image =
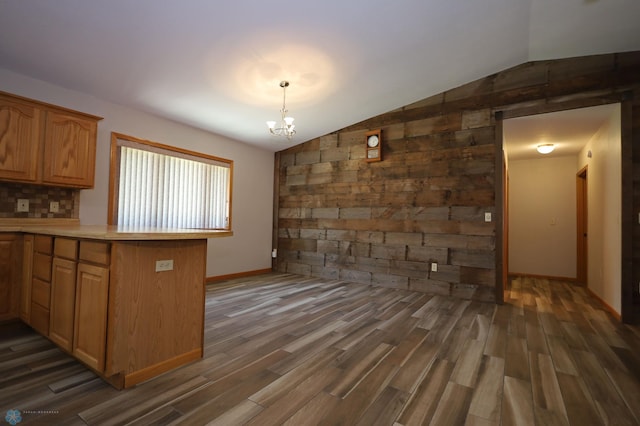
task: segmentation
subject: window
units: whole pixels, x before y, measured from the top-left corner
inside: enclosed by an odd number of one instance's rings
[[[121,226],[179,228],[218,229],[231,229],[231,194],[233,161],[139,139],[112,132],[111,151],[111,167],[109,209],[109,223]]]

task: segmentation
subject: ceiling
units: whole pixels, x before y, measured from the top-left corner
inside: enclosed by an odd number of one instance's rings
[[[576,156],[604,124],[610,119],[616,108],[616,104],[611,104],[529,116],[505,120],[503,124],[503,140],[509,161],[564,156]],[[554,152],[543,156],[536,151],[538,144],[554,144]]]
[[[325,0],[316,2],[285,0],[237,0],[228,2],[203,0],[160,1],[156,0],[0,0],[0,67],[18,73],[187,124],[272,151],[278,151],[527,61],[636,50],[640,50],[640,3],[636,0],[488,0],[473,2],[461,0]],[[265,121],[278,119],[282,101],[281,80],[288,80],[287,109],[295,119],[297,133],[291,141],[268,135]]]

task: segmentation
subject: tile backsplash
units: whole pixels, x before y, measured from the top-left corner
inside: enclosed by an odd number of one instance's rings
[[[14,183],[0,182],[0,218],[79,218],[79,189],[54,187],[43,186]],[[17,212],[18,199],[29,199],[29,212]],[[57,201],[59,205],[57,214],[49,211],[51,201]]]

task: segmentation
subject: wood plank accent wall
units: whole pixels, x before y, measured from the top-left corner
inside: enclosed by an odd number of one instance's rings
[[[502,261],[503,254],[497,241],[502,238],[502,171],[500,119],[629,100],[633,103],[631,131],[634,146],[640,143],[640,51],[576,58],[526,63],[276,153],[276,226],[278,256],[275,263],[277,271],[353,281],[388,287],[406,288],[487,301],[501,301]],[[385,159],[377,163],[365,162],[364,132],[381,127]],[[640,211],[640,150],[634,149],[633,157],[633,184],[627,185],[634,212]],[[634,246],[633,278],[636,283],[640,277],[640,246]],[[484,222],[485,212],[492,212],[493,222]],[[438,262],[438,272],[430,272],[430,262]],[[634,220],[633,231],[640,234],[640,229]],[[637,287],[632,300],[638,302]]]

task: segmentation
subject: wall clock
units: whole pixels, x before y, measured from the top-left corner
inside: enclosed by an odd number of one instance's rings
[[[366,159],[368,162],[381,161],[382,159],[382,148],[381,129],[365,132],[365,145]]]

